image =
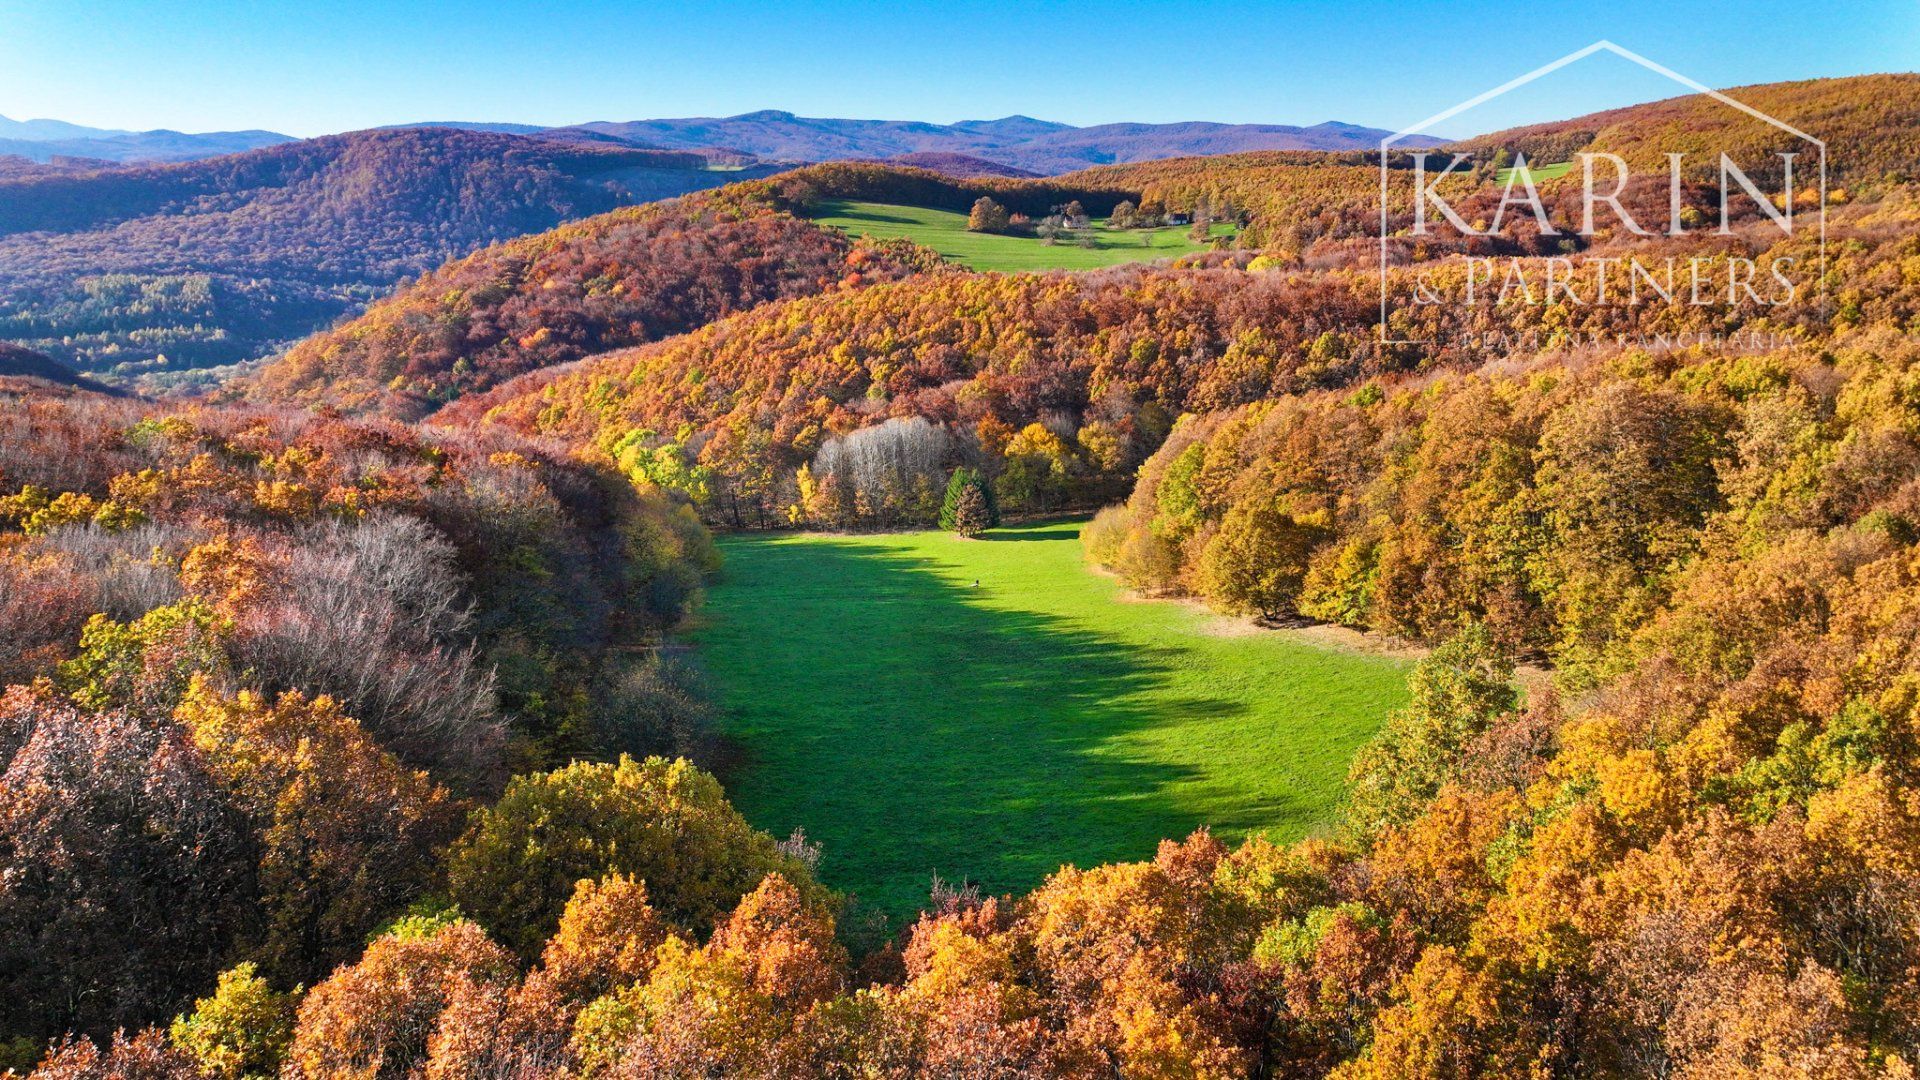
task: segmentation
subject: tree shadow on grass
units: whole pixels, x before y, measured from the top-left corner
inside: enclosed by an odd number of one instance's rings
[[[983,594],[939,575],[935,560],[849,541],[744,538],[729,547],[731,606],[702,632],[702,651],[724,695],[729,733],[747,757],[726,779],[733,799],[756,825],[782,835],[799,826],[824,847],[823,878],[900,918],[924,904],[931,875],[976,882],[993,892],[1030,889],[1065,861],[1081,865],[1149,857],[1159,839],[1183,836],[1206,821],[1170,789],[1199,775],[1195,768],[1145,758],[1129,748],[1128,735],[1187,717],[1244,714],[1245,704],[1227,698],[1150,696],[1180,650],[1110,640],[1049,616],[989,607]],[[1282,822],[1310,812],[1298,799],[1266,793],[1259,810]]]
[[[925,223],[909,215],[882,212],[865,207],[857,209],[849,206],[840,208],[838,213],[829,216],[837,216],[853,221],[865,223],[882,223],[906,225],[920,225]]]
[[[1042,524],[1011,526],[990,530],[981,534],[977,539],[992,542],[1056,541],[1076,538],[1083,527],[1079,524],[1046,523]]]

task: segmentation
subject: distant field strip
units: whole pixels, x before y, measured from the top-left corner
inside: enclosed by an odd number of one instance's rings
[[[1157,842],[1207,824],[1228,839],[1265,829],[1278,838],[1297,837],[1329,822],[1350,757],[1405,696],[1403,661],[1316,646],[1280,633],[1221,633],[1222,621],[1183,604],[1126,600],[1120,586],[1081,567],[1077,522],[1001,529],[973,542],[934,532],[876,535],[749,535],[724,538],[725,578],[713,590],[697,641],[745,760],[726,777],[731,799],[755,824],[784,837],[798,826],[824,845],[824,879],[899,917],[924,903],[931,877],[973,880],[992,892],[1029,889],[1065,861],[1083,865],[1151,856]]]
[[[1517,172],[1521,173],[1522,180],[1529,179],[1536,184],[1564,176],[1571,170],[1573,162],[1561,162],[1540,166],[1529,166],[1524,171],[1513,168],[1500,169],[1496,177],[1496,182],[1502,186],[1512,182]]]
[[[1104,220],[1096,220],[1090,229],[1050,245],[1040,238],[968,232],[964,214],[918,207],[841,200],[824,203],[812,220],[857,235],[910,239],[969,269],[988,271],[1036,271],[1054,269],[1090,269],[1180,256],[1210,249],[1208,245],[1189,239],[1187,226],[1118,231],[1108,229]],[[1212,235],[1229,235],[1232,227],[1216,224]],[[1080,247],[1078,236],[1082,234],[1092,237],[1094,247]]]

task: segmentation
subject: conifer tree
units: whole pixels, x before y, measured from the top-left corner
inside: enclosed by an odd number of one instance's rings
[[[948,484],[939,518],[940,527],[967,537],[972,537],[999,524],[997,508],[989,485],[985,477],[977,470],[963,466],[955,470]]]
[[[978,485],[969,485],[960,490],[954,512],[955,524],[953,530],[963,537],[976,537],[990,526],[987,503]]]

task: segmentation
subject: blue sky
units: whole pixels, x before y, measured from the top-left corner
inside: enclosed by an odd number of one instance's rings
[[[839,0],[792,3],[687,0],[677,3],[312,0],[297,4],[219,0],[0,0],[0,116],[51,117],[103,127],[203,130],[263,127],[302,136],[409,121],[462,119],[553,124],[782,109],[814,115],[953,121],[1021,113],[1078,124],[1196,119],[1307,124],[1334,119],[1392,128],[1412,123],[1604,36],[1711,86],[1920,68],[1920,6],[1911,1],[1699,3],[1694,0],[1529,0],[1525,3],[1253,2],[1080,2],[960,0],[884,4]],[[1450,136],[1559,117],[1678,92],[1616,60],[1597,58],[1453,122]]]

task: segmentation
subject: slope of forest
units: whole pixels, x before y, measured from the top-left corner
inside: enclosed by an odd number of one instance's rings
[[[243,954],[288,980],[312,980],[355,953],[367,932],[431,886],[437,849],[455,835],[465,802],[495,794],[509,771],[614,751],[696,753],[667,672],[630,646],[647,641],[691,604],[715,558],[704,530],[678,506],[544,447],[507,437],[438,433],[263,410],[175,410],[93,396],[56,399],[29,392],[0,409],[0,684],[0,870],[0,1029],[9,1037],[106,1030],[176,1008],[210,980],[221,958]]]
[[[0,342],[0,386],[58,388],[101,393],[117,393],[104,385],[86,378],[43,355],[5,342]]]
[[[983,195],[1035,218],[1077,200],[1092,214],[1104,216],[1123,203],[1154,213],[1173,211],[1240,223],[1235,245],[1263,248],[1256,266],[1302,268],[1366,263],[1358,247],[1378,231],[1378,167],[1346,157],[1298,152],[1187,159],[1090,171],[1044,180],[944,176],[928,170],[867,163],[831,163],[731,185],[714,196],[686,200],[659,211],[613,215],[497,247],[454,263],[373,308],[363,317],[302,343],[246,384],[248,395],[416,415],[431,406],[527,372],[689,329],[758,301],[818,290],[826,280],[804,252],[831,241],[778,212],[806,213],[839,198],[964,212]],[[726,264],[750,229],[773,229],[756,243],[755,267],[768,256],[796,261],[779,286],[718,285],[735,274]],[[1465,197],[1465,209],[1485,211],[1498,197],[1489,187]],[[891,272],[870,268],[845,282],[856,286],[887,279]],[[1570,191],[1549,192],[1557,211],[1565,214]],[[656,234],[674,238],[657,252],[644,249]],[[703,275],[715,282],[687,293],[688,282]],[[789,279],[809,273],[817,279],[804,287]]]
[[[447,265],[371,307],[364,315],[297,344],[237,388],[248,397],[416,417],[434,406],[520,375],[592,355],[681,333],[763,302],[884,281],[939,266],[936,256],[902,243],[865,244],[795,217],[828,198],[867,198],[963,210],[984,193],[1036,214],[1079,197],[1101,213],[1126,196],[1122,191],[995,177],[954,178],[921,168],[843,163],[805,168],[654,206],[625,209],[485,249]]]
[[[0,337],[22,342],[88,372],[164,373],[252,359],[275,342],[304,335],[357,307],[394,283],[484,244],[639,201],[674,195],[742,178],[739,171],[712,171],[702,155],[586,145],[500,134],[413,128],[332,136],[193,163],[27,174],[0,181]]]
[[[1507,130],[1467,139],[1453,148],[1469,153],[1488,148],[1502,148],[1541,163],[1567,161],[1577,152],[1617,153],[1639,168],[1664,170],[1667,152],[1683,151],[1710,169],[1723,151],[1738,159],[1749,150],[1800,152],[1802,176],[1817,166],[1818,151],[1763,120],[1700,95],[1689,95],[1550,123]],[[1920,156],[1920,74],[1890,74],[1767,84],[1727,89],[1726,96],[1781,122],[1818,137],[1828,145],[1827,167],[1833,182],[1853,186],[1913,181]]]
[[[1124,486],[1182,412],[1219,409],[1422,367],[1473,366],[1487,357],[1466,335],[1501,331],[1515,337],[1543,329],[1538,308],[1524,304],[1410,307],[1396,313],[1396,337],[1462,341],[1431,353],[1374,344],[1378,283],[1364,271],[1226,267],[1122,268],[1086,274],[922,276],[849,293],[768,305],[675,339],[531,375],[449,409],[444,421],[496,423],[593,444],[638,478],[687,491],[719,521],[734,525],[802,521],[836,524],[931,520],[930,495],[958,463],[986,468],[1010,509],[1027,512],[1082,504]],[[1725,310],[1688,305],[1683,297],[1670,303],[1556,309],[1544,345],[1651,328],[1664,333],[1728,331],[1746,324],[1809,333],[1826,317],[1816,309],[1780,310],[1752,305]],[[1899,275],[1910,241],[1865,203],[1834,216],[1833,234],[1850,242],[1847,270],[1862,275]],[[1749,228],[1738,239],[1672,240],[1673,252],[1798,250],[1806,244]],[[1899,321],[1914,311],[1914,289],[1892,285],[1859,318]],[[1627,238],[1594,247],[1582,257],[1615,257]]]
[[[918,151],[886,159],[887,164],[926,169],[960,178],[984,176],[993,176],[1013,178],[1034,178],[1038,174],[964,153],[935,151]]]
[[[1379,232],[1379,156],[1373,147],[1360,152],[1319,154],[1278,152],[1174,158],[1092,168],[1054,178],[1058,183],[1137,190],[1144,199],[1179,208],[1211,207],[1216,217],[1244,217],[1244,242],[1278,256],[1299,256],[1318,245],[1329,260],[1336,241],[1373,240]],[[1745,113],[1696,95],[1475,137],[1446,148],[1488,161],[1503,151],[1511,158],[1522,153],[1536,165],[1566,162],[1579,152],[1620,153],[1636,170],[1664,174],[1667,151],[1692,149],[1690,171],[1713,169],[1722,150],[1753,167],[1754,152],[1798,151],[1801,179],[1816,176],[1818,150]],[[1818,131],[1830,147],[1827,164],[1830,183],[1846,190],[1870,190],[1915,179],[1920,155],[1920,75],[1884,75],[1743,87],[1727,91],[1731,97],[1807,131]],[[1577,170],[1561,182],[1542,185],[1549,193],[1579,184]]]
[[[617,211],[488,248],[443,267],[339,327],[301,342],[243,384],[246,396],[414,418],[453,397],[487,388],[525,372],[694,329],[716,318],[766,302],[901,276],[929,260],[898,244],[890,248],[856,244],[836,230],[820,228],[764,206],[734,206],[693,195],[685,199]]]
[[[1217,217],[1242,221],[1243,243],[1278,256],[1298,256],[1318,241],[1376,239],[1379,232],[1380,190],[1379,157],[1374,153],[1318,154],[1290,152],[1267,152],[1208,157],[1184,157],[1088,169],[1058,178],[1060,182],[1138,191],[1141,203],[1191,211],[1204,207]]]

